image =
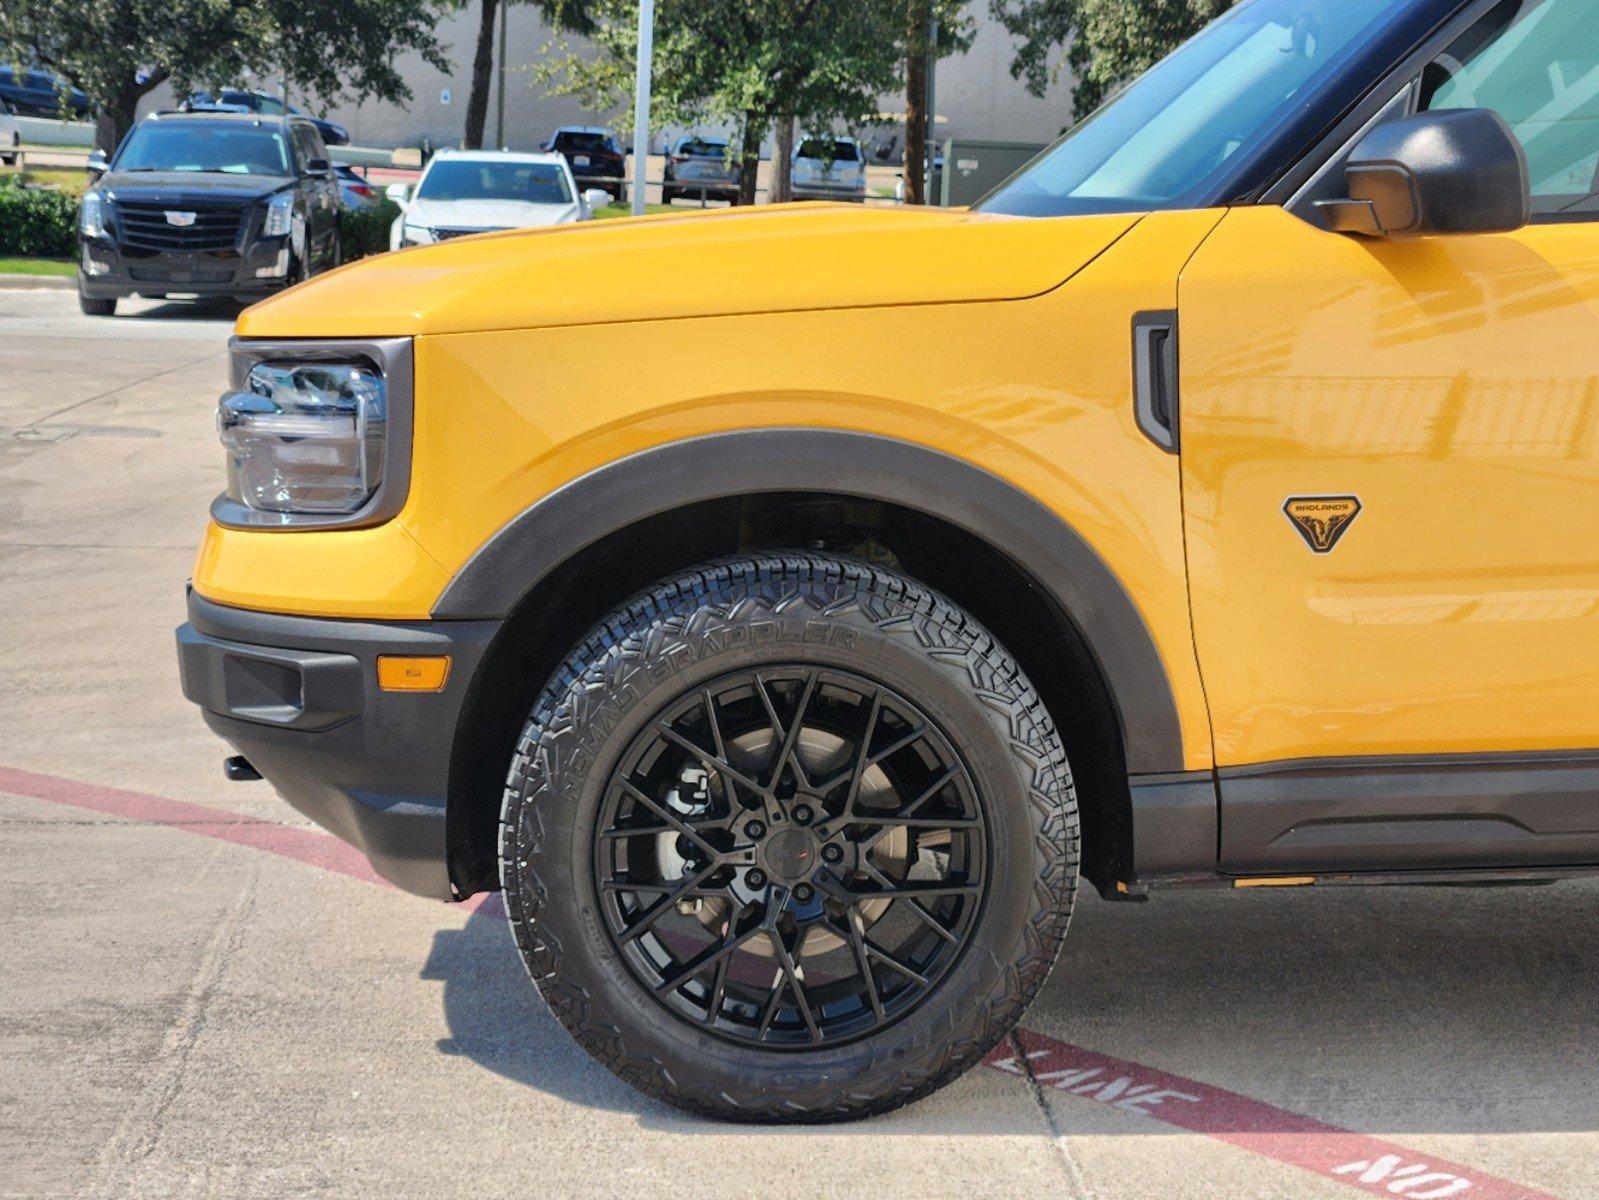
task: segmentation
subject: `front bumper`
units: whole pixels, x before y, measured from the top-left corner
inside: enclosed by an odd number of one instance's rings
[[[78,279],[80,294],[93,299],[110,299],[138,295],[160,297],[176,293],[206,296],[264,296],[283,290],[289,283],[288,238],[261,239],[248,245],[242,254],[234,250],[214,251],[152,251],[126,252],[110,239],[84,240],[79,248]],[[90,258],[106,270],[90,275],[85,265]],[[281,272],[263,276],[260,271]]]
[[[500,622],[374,622],[268,614],[215,604],[190,591],[187,622],[176,631],[183,694],[200,706],[207,724],[242,754],[295,809],[364,853],[381,876],[408,892],[443,899],[454,898],[446,860],[446,813],[452,749],[460,713],[477,668]],[[440,692],[389,692],[378,688],[376,659],[381,655],[450,656],[449,676]]]

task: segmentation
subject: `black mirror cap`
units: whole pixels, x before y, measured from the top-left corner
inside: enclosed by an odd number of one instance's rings
[[[1488,109],[1459,109],[1425,113],[1379,125],[1357,144],[1345,166],[1350,201],[1329,205],[1336,229],[1398,238],[1475,233],[1507,233],[1524,227],[1531,219],[1530,174],[1524,149],[1501,115]]]

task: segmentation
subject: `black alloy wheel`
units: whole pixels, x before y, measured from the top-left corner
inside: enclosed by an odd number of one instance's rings
[[[814,1047],[867,1035],[894,1021],[931,991],[967,945],[989,873],[983,807],[971,778],[948,740],[915,704],[880,684],[851,672],[788,664],[733,673],[679,697],[632,741],[611,776],[594,845],[594,883],[615,948],[643,985],[673,1012],[728,1039],[768,1047]]]

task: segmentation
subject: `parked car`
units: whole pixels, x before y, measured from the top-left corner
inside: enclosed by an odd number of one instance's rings
[[[739,188],[739,169],[729,156],[729,147],[726,140],[696,136],[688,136],[679,139],[666,155],[662,191],[662,202],[669,205],[679,196],[697,199],[719,199],[737,203]]]
[[[448,240],[463,235],[513,228],[557,225],[591,219],[593,209],[608,203],[609,195],[598,188],[579,192],[565,159],[559,155],[500,151],[467,151],[441,150],[432,157],[391,228],[391,249]]]
[[[201,91],[193,93],[186,99],[181,107],[187,111],[217,111],[246,112],[269,116],[293,115],[302,117],[316,126],[325,144],[331,146],[349,144],[348,130],[340,124],[306,114],[294,105],[286,105],[281,97],[262,92],[243,89],[223,89],[216,93]]]
[[[1254,0],[1232,8],[972,209],[763,210],[505,236],[370,259],[243,313],[219,424],[230,467],[197,563],[178,640],[184,690],[236,752],[232,777],[266,776],[295,807],[357,846],[399,887],[445,899],[502,889],[518,951],[558,1020],[603,1064],[646,1093],[703,1116],[766,1122],[855,1119],[921,1098],[984,1059],[1038,994],[1064,941],[1079,873],[1108,901],[1146,900],[1182,888],[1541,883],[1599,873],[1599,460],[1596,130],[1593,0]],[[1493,936],[1474,903],[1447,944]],[[1163,1015],[1129,997],[1136,1021]]]
[[[339,186],[316,126],[304,118],[208,113],[163,113],[143,119],[126,138],[109,164],[97,152],[89,165],[100,176],[84,194],[79,221],[78,289],[82,310],[90,315],[112,316],[120,297],[222,296],[249,299],[279,291],[341,261],[338,226]]]
[[[604,189],[618,203],[626,200],[625,173],[625,156],[614,134],[602,127],[564,126],[557,129],[541,149],[547,152],[561,154],[567,161],[578,184]]]
[[[355,209],[375,207],[383,200],[383,193],[376,188],[350,164],[333,164],[333,170],[340,187],[342,206],[347,209]]]
[[[18,69],[11,66],[0,66],[0,105],[8,105],[15,114],[50,119],[90,119],[93,114],[93,105],[82,90],[64,85],[57,75],[39,68]]]
[[[20,161],[22,138],[18,121],[7,106],[0,106],[0,162],[8,166],[14,166]]]
[[[808,137],[801,140],[795,148],[792,171],[792,192],[795,199],[864,201],[866,197],[866,165],[859,142],[851,137]]]

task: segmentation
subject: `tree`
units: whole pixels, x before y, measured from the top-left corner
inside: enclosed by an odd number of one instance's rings
[[[754,201],[760,146],[775,122],[785,117],[811,129],[865,121],[877,112],[879,94],[896,86],[904,50],[898,3],[879,0],[657,0],[651,123],[688,125],[708,120],[737,125],[736,156],[740,166],[740,203]],[[599,54],[558,54],[541,65],[536,74],[554,94],[577,95],[596,110],[615,110],[624,129],[632,120],[624,108],[632,93],[636,43],[637,0],[589,0],[565,9],[569,26],[581,18]]]
[[[1075,75],[1074,116],[1079,119],[1089,114],[1119,87],[1152,66],[1183,41],[1233,5],[1234,0],[990,0],[995,18],[1021,42],[1011,65],[1012,76],[1023,80],[1032,93],[1041,97],[1065,65]],[[1063,63],[1057,54],[1065,47]]]
[[[501,5],[510,0],[480,0],[480,18],[475,50],[462,145],[465,149],[481,149],[483,142],[489,97],[493,73],[496,19],[501,10]]]
[[[968,0],[903,0],[900,20],[904,38],[905,140],[902,175],[905,182],[905,203],[922,204],[930,202],[924,186],[928,176],[928,146],[936,125],[936,113],[927,111],[928,81],[938,59],[969,47],[972,34],[972,22],[964,10]]]
[[[247,73],[292,79],[297,89],[330,100],[345,96],[403,100],[411,93],[394,65],[397,55],[413,50],[442,70],[448,67],[433,31],[444,0],[0,0],[0,61],[39,62],[88,95],[97,112],[96,146],[109,153],[133,125],[139,100],[169,80],[180,93],[194,87],[234,85]]]

